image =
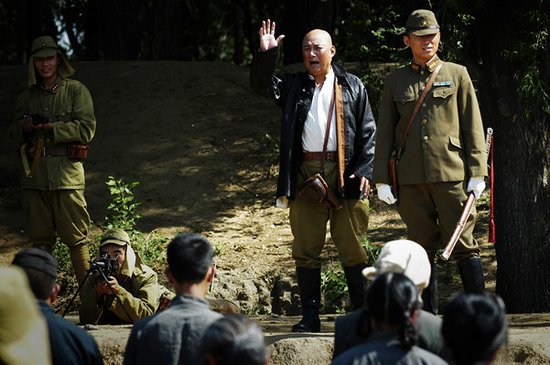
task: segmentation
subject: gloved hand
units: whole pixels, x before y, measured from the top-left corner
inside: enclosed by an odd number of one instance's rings
[[[473,192],[477,200],[478,199],[479,199],[486,186],[485,182],[483,178],[479,178],[471,177],[469,181],[467,187],[467,192]]]
[[[391,190],[391,186],[387,184],[376,184],[376,186],[378,194],[378,198],[388,204],[394,204],[397,200],[394,196]]]

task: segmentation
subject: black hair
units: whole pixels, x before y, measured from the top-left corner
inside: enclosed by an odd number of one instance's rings
[[[451,299],[446,308],[441,331],[447,345],[450,349],[456,364],[469,364],[477,362],[489,362],[493,357],[498,349],[507,342],[508,329],[504,304],[501,298],[486,292],[480,293],[468,293],[460,292]]]
[[[213,323],[205,332],[201,341],[200,351],[205,361],[210,358],[214,359],[216,365],[261,365],[265,364],[267,357],[267,351],[262,330],[255,322],[242,315],[226,315]]]
[[[400,341],[403,346],[408,349],[415,345],[417,340],[417,333],[411,318],[414,312],[419,307],[418,294],[418,290],[412,281],[403,274],[387,272],[382,274],[377,277],[368,290],[366,298],[366,307],[367,319],[370,323],[371,318],[381,323],[397,327]]]
[[[18,252],[13,259],[12,264],[19,267],[24,270],[33,293],[36,299],[42,300],[46,300],[50,297],[53,288],[56,282],[58,262],[51,254],[44,250],[34,247],[26,247]]]
[[[19,266],[24,270],[26,274],[32,291],[37,300],[46,300],[50,297],[51,293],[57,279],[45,274],[44,272],[30,267]]]
[[[196,233],[186,233],[184,234],[178,234],[169,244],[167,248],[167,257],[168,267],[175,280],[181,283],[186,282],[196,284],[203,281],[209,269],[213,264],[213,252],[211,244],[207,239]]]

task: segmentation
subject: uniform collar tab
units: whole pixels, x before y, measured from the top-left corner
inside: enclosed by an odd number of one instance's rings
[[[433,72],[439,63],[442,62],[436,54],[433,58],[426,63],[425,67],[430,73]],[[411,70],[415,73],[418,73],[423,70],[423,67],[419,64],[412,60],[410,66]]]

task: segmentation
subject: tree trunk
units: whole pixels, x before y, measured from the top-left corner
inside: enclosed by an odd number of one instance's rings
[[[523,52],[520,43],[527,40],[526,32],[537,30],[529,26],[527,18],[528,6],[518,9],[518,3],[493,1],[485,9],[500,9],[500,17],[488,11],[477,17],[484,36],[483,74],[480,84],[485,121],[494,126],[495,132],[494,146],[495,206],[497,273],[496,292],[504,299],[509,313],[534,312],[550,312],[550,118],[548,112],[544,112],[541,105],[531,111],[529,118],[524,115],[525,99],[521,100],[518,92],[522,63],[514,64],[507,55],[506,50]],[[533,62],[537,56],[536,52],[527,52],[523,55],[525,62]],[[548,57],[545,64],[537,66],[542,70],[548,70]]]
[[[180,50],[182,47],[181,37],[182,31],[182,25],[185,21],[183,17],[181,6],[181,1],[175,0],[163,0],[154,2],[153,37],[153,59],[166,59],[175,60],[180,58]]]

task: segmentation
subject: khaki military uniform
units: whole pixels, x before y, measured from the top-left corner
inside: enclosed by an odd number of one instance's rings
[[[149,267],[143,264],[139,264],[134,268],[133,273],[124,283],[120,283],[121,287],[116,299],[114,295],[106,295],[98,298],[96,294],[96,283],[99,278],[98,275],[93,275],[85,282],[81,292],[80,322],[83,324],[94,323],[132,323],[139,319],[152,315],[157,311],[160,295],[157,274]],[[132,317],[129,321],[126,311]]]
[[[115,291],[117,295],[112,294],[106,295],[97,295],[96,288],[98,281],[104,280],[102,273],[94,266],[92,271],[81,290],[80,322],[84,324],[93,323],[132,323],[139,319],[152,315],[157,311],[161,294],[161,287],[158,283],[157,275],[155,271],[143,263],[140,257],[132,248],[128,234],[123,229],[113,228],[106,232],[100,243],[100,253],[102,247],[106,245],[118,245],[124,250],[124,259],[118,272],[112,275],[117,278],[118,287]],[[106,277],[109,273],[102,272]]]
[[[472,177],[483,177],[487,175],[486,157],[483,127],[475,90],[465,67],[445,61],[414,121],[398,166],[399,194],[398,211],[407,226],[408,238],[421,244],[432,260],[443,242],[448,241],[461,214],[463,204],[467,199],[465,183]],[[432,72],[441,61],[436,57],[423,69],[414,64],[397,69],[388,76],[385,82],[377,131],[374,170],[374,180],[378,183],[389,184],[388,163],[392,151],[399,145],[415,103],[425,87]],[[452,255],[457,261],[478,255],[479,247],[472,235],[476,215],[475,207]]]
[[[38,84],[29,87],[21,93],[17,101],[15,120],[10,129],[11,136],[22,145],[24,149],[30,149],[38,144],[39,137],[43,140],[44,150],[31,176],[23,175],[21,182],[23,193],[23,205],[27,219],[27,229],[31,243],[45,247],[50,251],[58,235],[62,242],[69,246],[73,266],[79,283],[84,277],[88,266],[89,254],[86,242],[90,220],[84,195],[85,180],[83,164],[81,160],[70,159],[60,151],[72,144],[89,144],[94,136],[96,125],[91,95],[86,87],[78,81],[66,78],[60,76],[52,89],[45,89]],[[22,116],[40,114],[53,123],[53,130],[36,132],[30,134],[23,132]],[[32,165],[34,154],[26,154],[23,151],[22,155],[28,165]],[[55,153],[50,154],[53,149]]]

